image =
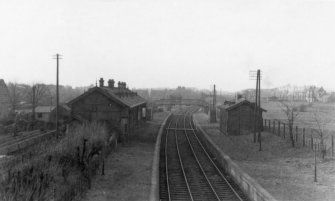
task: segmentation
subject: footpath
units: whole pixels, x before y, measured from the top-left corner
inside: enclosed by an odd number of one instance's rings
[[[149,197],[151,182],[151,170],[156,137],[161,124],[167,116],[169,114],[161,112],[163,113],[155,113],[153,121],[149,121],[137,129],[131,140],[125,145],[120,145],[117,151],[111,154],[106,161],[105,168],[105,175],[98,175],[93,179],[91,188],[82,199],[82,201],[108,201],[112,200],[119,201],[147,201]]]
[[[253,134],[236,136],[227,136],[220,132],[218,123],[214,124],[208,123],[208,116],[203,113],[198,113],[193,116],[208,135],[222,150],[248,174],[253,178],[264,188],[278,200],[287,201],[335,201],[335,159],[328,159],[322,160],[320,156],[317,157],[317,182],[314,182],[314,152],[305,148],[291,148],[290,143],[271,133],[262,132],[262,146],[263,150],[259,152],[259,143],[253,143]]]

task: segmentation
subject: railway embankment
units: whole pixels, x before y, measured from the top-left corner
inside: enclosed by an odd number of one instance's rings
[[[48,131],[43,133],[38,130],[30,132],[27,132],[17,137],[11,137],[3,138],[0,142],[0,155],[5,155],[20,151],[21,150],[25,149],[30,146],[34,145],[55,135],[55,130]]]
[[[225,153],[229,158],[233,162],[237,165],[239,169],[247,174],[263,188],[271,194],[275,199],[285,201],[298,201],[302,200],[307,201],[329,201],[335,199],[335,161],[330,159],[326,160],[322,160],[321,156],[317,156],[317,182],[314,182],[314,152],[307,149],[297,148],[292,148],[288,142],[275,135],[265,132],[262,133],[262,151],[259,151],[258,143],[253,143],[253,134],[237,136],[228,136],[221,133],[218,128],[219,124],[208,124],[208,115],[201,113],[194,114],[194,119],[198,121],[203,130],[215,146],[218,149]],[[236,180],[241,180],[244,186],[249,186],[241,176],[244,176],[235,172],[236,176]]]

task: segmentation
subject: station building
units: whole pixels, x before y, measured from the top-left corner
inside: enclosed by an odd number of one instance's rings
[[[108,125],[118,129],[121,133],[127,136],[132,133],[135,127],[145,121],[146,113],[146,100],[134,92],[128,89],[125,82],[118,82],[117,88],[115,85],[115,81],[112,79],[108,80],[108,85],[105,87],[103,77],[99,81],[99,86],[94,87],[69,102],[68,104],[71,108],[71,114],[72,118],[82,122],[86,121],[90,122],[94,121],[107,123]]]
[[[262,114],[267,111],[258,107],[256,109],[256,114],[255,111],[255,105],[256,104],[244,99],[234,103],[230,103],[219,106],[220,114],[220,121],[219,123],[221,132],[230,135],[237,135],[248,134],[254,131],[254,119],[257,118],[258,126],[256,126],[256,131],[262,130],[263,125],[263,121]]]

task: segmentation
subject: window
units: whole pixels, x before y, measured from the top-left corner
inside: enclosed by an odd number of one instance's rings
[[[37,113],[37,117],[40,118],[42,118],[42,113]]]

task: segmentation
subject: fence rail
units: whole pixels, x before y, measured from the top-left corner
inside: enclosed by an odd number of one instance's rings
[[[313,150],[321,152],[323,151],[326,156],[334,157],[334,139],[335,131],[327,130],[323,130],[323,144],[321,138],[317,134],[313,128],[301,128],[293,124],[292,130],[293,138],[296,147],[304,147],[309,148]],[[264,130],[274,134],[281,137],[281,138],[290,140],[289,128],[288,124],[274,119],[263,119],[263,126]]]

